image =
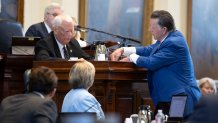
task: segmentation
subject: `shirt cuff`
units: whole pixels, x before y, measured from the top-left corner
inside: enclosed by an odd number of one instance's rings
[[[139,55],[138,55],[134,53],[129,56],[130,61],[136,64],[136,62],[139,57]]]
[[[129,56],[131,54],[136,53],[136,48],[134,47],[123,47],[124,52],[123,53],[124,56]]]

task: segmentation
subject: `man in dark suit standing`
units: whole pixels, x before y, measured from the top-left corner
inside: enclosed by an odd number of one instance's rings
[[[26,36],[28,36],[39,37],[43,39],[44,38],[52,31],[52,22],[54,18],[58,15],[62,14],[63,12],[62,8],[61,7],[58,3],[52,3],[46,7],[44,13],[44,21],[39,23],[34,24],[29,27],[25,35]]]
[[[71,17],[67,15],[63,15],[63,14],[55,17],[53,23],[53,31],[45,38],[37,42],[36,46],[35,47],[35,59],[38,60],[48,60],[67,59],[67,60],[71,57],[75,57],[87,59],[91,59],[91,57],[86,53],[82,50],[79,44],[76,40],[72,40],[72,34],[74,30],[74,25],[75,25]]]
[[[31,71],[29,80],[30,88],[31,93],[23,94],[19,94],[7,97],[1,102],[0,111],[0,123],[50,123],[54,123],[56,122],[57,114],[57,107],[55,103],[51,98],[55,95],[58,79],[55,73],[52,69],[45,67],[39,67]]]

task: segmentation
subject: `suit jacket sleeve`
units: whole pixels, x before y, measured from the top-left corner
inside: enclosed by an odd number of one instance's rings
[[[136,47],[137,53],[137,54],[141,56],[145,56],[145,57],[150,55],[150,53],[151,53],[155,46],[155,44],[151,44],[151,45],[144,47]]]
[[[158,52],[148,57],[140,56],[137,61],[137,64],[138,66],[147,68],[151,70],[155,70],[168,65],[173,63],[177,61],[178,59],[177,60],[177,55],[185,55],[181,53],[183,52],[181,52],[183,47],[180,47],[174,43],[168,42],[164,42],[165,44],[165,46],[162,46]]]
[[[62,58],[58,58],[54,56],[54,52],[50,50],[52,50],[52,49],[48,47],[52,47],[47,45],[50,45],[48,44],[43,40],[39,40],[41,41],[38,41],[35,47],[35,59],[38,60],[51,60],[56,59],[60,59]]]
[[[57,44],[54,37],[53,36],[53,32],[51,33],[45,38],[37,42],[37,43],[34,50],[35,50],[35,59],[38,60],[64,60],[61,58],[61,54],[60,52]]]
[[[38,106],[38,110],[37,108],[34,115],[34,122],[32,123],[55,123],[57,118],[57,107],[54,101],[52,100],[47,100],[45,101]]]
[[[40,37],[41,39],[45,38],[48,34],[48,32],[45,26],[44,22],[41,22],[30,26],[26,32],[25,36],[27,36]]]
[[[35,36],[38,35],[34,32],[36,32],[34,26],[35,25],[33,25],[29,27],[25,34],[25,36]]]

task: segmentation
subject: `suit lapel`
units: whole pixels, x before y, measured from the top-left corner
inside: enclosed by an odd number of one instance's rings
[[[61,53],[60,54],[61,50],[60,52],[58,45],[54,36],[53,30],[51,33],[52,39],[54,46],[54,51],[56,55],[58,58],[62,58]]]
[[[44,22],[41,22],[42,31],[43,33],[42,32],[43,37],[45,37],[49,34],[45,25]]]
[[[151,53],[150,52],[150,57],[152,55],[159,49],[160,45],[160,41],[156,41],[155,46]]]
[[[68,52],[69,56],[72,56],[72,51],[73,53],[71,46],[68,44],[70,43],[66,44],[66,48]]]

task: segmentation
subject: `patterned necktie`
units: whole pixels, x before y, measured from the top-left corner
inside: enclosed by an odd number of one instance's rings
[[[70,58],[68,52],[65,47],[66,46],[63,47],[64,57],[65,59],[69,59]]]

